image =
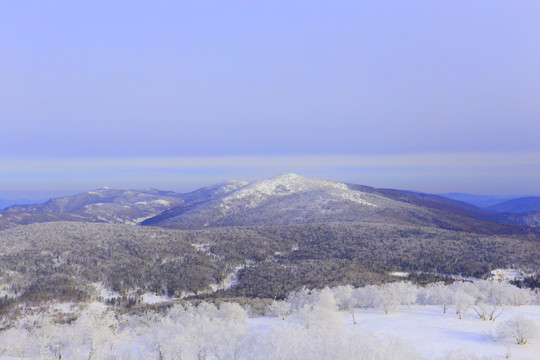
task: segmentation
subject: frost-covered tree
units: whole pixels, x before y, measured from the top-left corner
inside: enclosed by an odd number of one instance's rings
[[[395,309],[399,305],[406,305],[408,306],[413,304],[416,302],[417,290],[416,286],[408,282],[395,282],[385,284],[381,287],[380,298],[380,303],[385,313],[386,314]]]
[[[439,283],[430,284],[426,287],[428,295],[428,303],[432,305],[437,305],[442,307],[443,313],[447,313],[446,312],[452,303],[452,292],[448,286],[441,282],[437,282]]]
[[[528,303],[530,300],[530,290],[525,289],[521,289],[513,285],[507,283],[488,280],[478,280],[473,283],[479,291],[481,300],[485,302],[499,306],[508,305],[520,305]]]
[[[462,319],[463,314],[475,303],[475,298],[471,295],[461,290],[456,290],[452,295],[452,302],[454,306],[459,319]]]
[[[71,335],[73,331],[72,326],[65,324],[59,324],[55,322],[53,317],[49,314],[41,314],[37,320],[29,329],[33,352],[42,359],[46,359],[50,358],[59,359],[68,357],[72,349],[70,345],[72,341]]]
[[[97,302],[92,302],[82,312],[75,324],[73,330],[76,335],[71,346],[75,347],[73,354],[73,358],[78,359],[92,360],[97,359],[104,359],[114,353],[114,348],[116,344],[120,339],[117,332],[118,326],[118,320],[115,313],[104,305]]]
[[[476,297],[477,297],[476,304],[473,309],[481,319],[493,321],[503,312],[503,307],[507,305],[522,305],[530,302],[531,297],[529,289],[520,289],[510,284],[501,282],[486,280],[478,280],[473,283],[477,290]]]
[[[476,286],[476,285],[471,282],[461,282],[455,282],[448,287],[452,294],[452,303],[460,320],[464,314],[468,310],[478,301],[482,301],[484,297]]]
[[[286,320],[286,316],[289,312],[291,308],[291,304],[285,301],[280,301],[274,300],[269,306],[269,312],[274,316],[280,317],[283,319],[281,320]]]
[[[307,289],[303,288],[303,289],[296,291],[290,293],[285,300],[287,302],[290,304],[291,312],[298,313],[301,308],[307,303],[308,303],[311,291]]]
[[[248,317],[246,312],[239,304],[226,302],[219,305],[218,318],[213,320],[217,322],[215,328],[216,332],[211,347],[212,352],[216,359],[221,360],[239,360],[244,358],[247,354],[247,345],[246,338]]]
[[[335,325],[339,318],[338,309],[332,290],[327,287],[321,290],[316,290],[312,291],[308,299],[308,301],[298,312],[297,320],[304,326],[307,328],[318,327],[322,327],[326,328]]]
[[[153,324],[151,330],[146,338],[152,345],[153,357],[164,360],[175,359],[195,360],[204,359],[231,359],[236,360],[244,358],[247,347],[245,339],[248,318],[245,310],[235,303],[222,303],[219,308],[209,303],[203,302],[196,306],[189,305],[173,307],[161,321]]]
[[[336,300],[338,306],[340,310],[349,312],[352,317],[353,324],[356,325],[355,312],[357,305],[357,298],[355,295],[355,289],[350,285],[346,285],[344,286],[340,286],[333,288],[334,296]]]
[[[381,288],[375,285],[368,285],[361,288],[355,289],[354,296],[359,307],[364,308],[374,308],[379,305],[380,300],[380,296]]]
[[[497,330],[497,334],[499,338],[505,338],[509,337],[515,340],[517,344],[522,345],[526,344],[532,338],[536,338],[539,334],[539,330],[538,326],[535,321],[522,315],[519,315],[507,320],[498,326]]]

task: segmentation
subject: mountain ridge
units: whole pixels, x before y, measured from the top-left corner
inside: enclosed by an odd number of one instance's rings
[[[527,197],[522,197],[501,202],[491,206],[486,209],[496,212],[503,212],[516,214],[517,213],[532,212],[536,212],[540,211],[540,196],[529,196]]]
[[[379,189],[368,186],[302,176],[292,173],[288,173],[250,183],[238,180],[230,180],[184,193],[152,189],[138,190],[122,190],[105,187],[69,196],[55,198],[41,204],[14,205],[0,212],[0,229],[34,222],[71,221],[99,222],[185,229],[201,229],[206,227],[284,225],[335,222],[365,222],[430,226],[451,230],[479,232],[483,233],[520,234],[540,232],[530,226],[540,226],[540,217],[535,213],[511,214],[493,212],[465,203],[436,195],[391,189]]]

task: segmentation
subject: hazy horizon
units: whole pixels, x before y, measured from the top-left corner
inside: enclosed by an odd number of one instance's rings
[[[121,188],[154,188],[184,192],[231,178],[251,181],[287,172],[361,184],[434,193],[513,194],[540,195],[540,27],[538,23],[540,3],[536,1],[407,1],[364,2],[350,1],[232,1],[224,3],[188,2],[28,1],[0,3],[0,79],[0,198],[41,198],[72,194],[106,185]]]
[[[144,189],[151,188],[181,192],[186,192],[228,180],[238,180],[253,181],[292,172],[304,176],[321,178],[382,188],[391,188],[437,194],[454,192],[484,195],[539,195],[536,180],[539,176],[540,153],[519,153],[515,154],[486,153],[482,154],[435,154],[356,156],[239,156],[235,157],[115,158],[19,159],[15,161],[4,161],[4,166],[0,169],[2,188],[0,198],[15,199],[19,198],[42,199],[74,194],[107,186],[120,189]]]

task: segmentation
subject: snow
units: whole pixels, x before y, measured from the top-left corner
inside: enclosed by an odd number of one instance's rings
[[[271,197],[276,196],[286,196],[297,193],[322,190],[328,193],[331,199],[346,200],[352,201],[362,205],[375,207],[375,205],[369,202],[364,199],[361,192],[350,190],[346,184],[333,181],[304,177],[291,173],[268,179],[255,182],[240,189],[222,200],[222,208],[224,211],[228,210],[232,203],[238,200],[242,200],[247,201],[246,207],[254,208]]]
[[[208,253],[210,250],[211,245],[208,243],[192,243],[194,244],[190,244],[198,251],[202,251],[200,252]]]
[[[388,274],[393,276],[405,278],[409,276],[411,274],[407,272],[403,272],[397,271],[396,272],[392,272]]]
[[[168,297],[163,295],[159,295],[148,293],[142,294],[141,301],[144,303],[150,304],[154,304],[171,301],[171,298]]]
[[[146,201],[141,201],[134,203],[137,205],[144,205],[153,204],[166,206],[170,206],[171,204],[171,202],[167,200],[163,199],[154,199],[156,200]]]
[[[248,339],[255,339],[257,343],[244,343],[258,354],[257,359],[265,359],[260,352],[266,341],[270,341],[270,346],[291,346],[307,344],[313,347],[319,359],[331,359],[332,351],[348,341],[333,344],[333,341],[346,339],[363,344],[370,355],[375,355],[374,349],[394,356],[368,357],[372,359],[412,359],[410,354],[418,354],[413,359],[424,360],[500,360],[511,358],[517,360],[538,360],[540,356],[540,338],[531,338],[527,345],[518,345],[510,339],[496,339],[496,330],[501,323],[518,315],[523,315],[540,325],[540,305],[533,305],[517,307],[507,307],[501,317],[494,322],[480,320],[474,313],[466,313],[460,321],[451,310],[444,314],[441,307],[416,305],[410,307],[402,306],[389,315],[385,315],[381,309],[360,309],[355,311],[357,325],[353,325],[349,312],[339,312],[335,318],[321,318],[307,330],[295,315],[289,315],[285,321],[278,317],[252,317],[247,320]],[[118,348],[120,359],[127,359],[145,348],[144,342],[152,341],[156,337],[152,332],[148,337],[124,338]],[[303,336],[290,342],[286,341],[287,336]],[[8,357],[2,357],[9,360],[20,359],[10,352]],[[67,304],[57,309],[68,310],[72,304]],[[304,353],[304,357],[294,357],[294,359],[304,359],[313,358]],[[142,331],[155,331],[157,328],[146,328]],[[220,335],[219,330],[208,334]],[[361,359],[363,354],[358,354],[357,359]],[[293,353],[299,354],[297,350],[291,349]],[[277,340],[281,343],[275,344],[272,340]],[[214,337],[211,341],[219,342]],[[280,331],[281,336],[275,336]]]
[[[113,298],[117,298],[122,296],[121,295],[120,293],[107,288],[101,283],[99,282],[95,282],[97,283],[92,283],[92,284],[96,289],[98,292],[100,297],[101,297],[105,300],[109,300]]]
[[[504,281],[509,282],[507,281],[518,280],[523,280],[526,276],[531,275],[524,272],[518,269],[496,269],[491,271],[491,274],[489,278],[491,280]]]
[[[448,355],[453,353],[463,355],[454,359],[474,359],[479,358],[494,359],[504,359],[507,354],[511,354],[511,359],[528,360],[540,360],[540,342],[538,338],[526,345],[518,345],[510,339],[497,340],[495,335],[497,327],[504,321],[518,314],[522,314],[540,324],[540,305],[534,305],[515,307],[507,307],[499,319],[495,321],[482,321],[472,312],[464,314],[462,321],[451,310],[444,314],[441,308],[436,306],[429,306],[415,305],[410,307],[402,306],[395,312],[385,315],[380,309],[356,310],[355,315],[358,325],[352,325],[351,314],[344,312],[340,312],[341,321],[347,328],[358,332],[360,336],[365,336],[366,331],[375,337],[385,338],[389,336],[403,340],[422,355],[421,359],[446,359]],[[258,317],[249,319],[248,330],[253,333],[264,333],[276,327],[295,326],[294,316],[290,316],[284,321],[277,317]]]

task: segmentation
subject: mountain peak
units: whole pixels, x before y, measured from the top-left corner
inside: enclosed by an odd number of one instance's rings
[[[271,198],[289,196],[298,193],[319,192],[326,197],[344,200],[349,200],[363,205],[376,206],[365,200],[359,192],[350,190],[346,184],[334,181],[306,177],[291,173],[287,173],[268,179],[256,181],[241,188],[222,199],[223,206],[226,210],[235,202],[241,200],[246,202],[245,206],[252,208],[266,201]]]
[[[276,178],[288,179],[299,178],[304,178],[304,177],[292,172],[290,173],[286,173],[273,177]]]

